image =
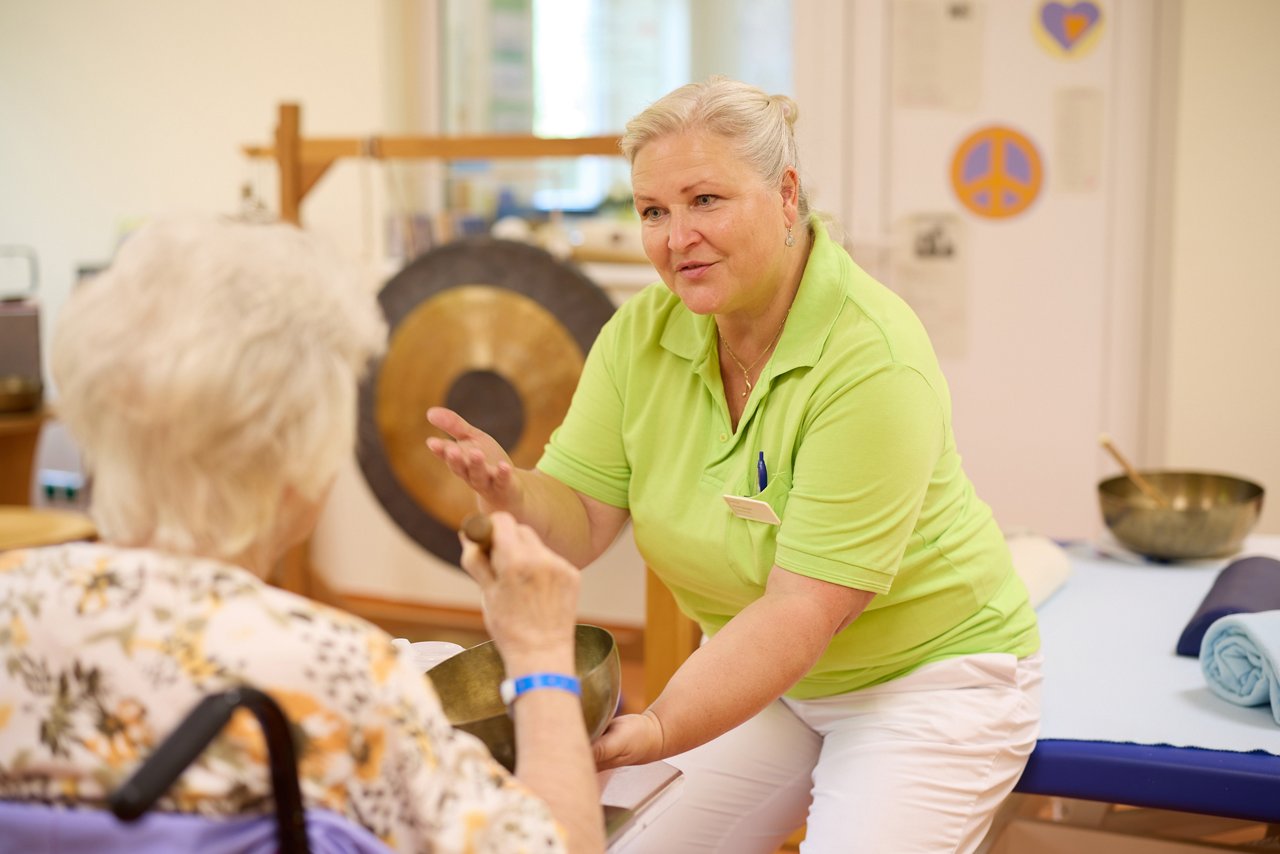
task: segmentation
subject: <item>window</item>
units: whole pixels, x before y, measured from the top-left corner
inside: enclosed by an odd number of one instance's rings
[[[443,6],[444,132],[456,134],[521,133],[564,137],[620,133],[628,118],[678,85],[719,73],[743,79],[769,91],[791,92],[790,0],[445,0]],[[450,204],[486,219],[505,213],[592,212],[609,202],[629,204],[628,172],[622,158],[582,158],[514,162],[478,161],[452,164],[448,174]]]

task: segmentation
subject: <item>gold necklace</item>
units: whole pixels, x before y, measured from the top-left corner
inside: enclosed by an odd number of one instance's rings
[[[720,340],[723,344],[727,353],[743,373],[745,388],[740,397],[747,398],[754,387],[749,378],[750,371],[754,369],[771,350],[782,334],[789,312],[789,308],[788,311],[774,336],[754,362],[748,367],[736,356],[726,339],[720,336]]]

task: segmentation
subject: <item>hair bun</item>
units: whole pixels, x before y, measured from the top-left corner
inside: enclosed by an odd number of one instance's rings
[[[799,115],[799,108],[795,101],[787,95],[779,94],[770,96],[771,103],[776,104],[780,109],[788,125],[793,126],[797,120]]]

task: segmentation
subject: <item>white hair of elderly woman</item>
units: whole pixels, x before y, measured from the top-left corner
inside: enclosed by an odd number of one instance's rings
[[[109,269],[78,287],[57,318],[51,353],[57,412],[81,447],[93,477],[91,513],[104,540],[227,559],[257,546],[274,530],[279,504],[287,491],[317,502],[353,446],[357,383],[369,362],[385,346],[386,328],[368,276],[342,260],[314,236],[286,224],[265,225],[185,217],[152,222],[126,239]]]

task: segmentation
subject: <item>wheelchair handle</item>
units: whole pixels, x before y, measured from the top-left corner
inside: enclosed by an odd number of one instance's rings
[[[205,697],[152,753],[125,783],[109,795],[108,806],[114,815],[126,822],[137,820],[160,798],[223,729],[237,708],[244,706],[253,714],[263,729],[267,745],[277,823],[279,850],[283,854],[309,854],[304,811],[297,773],[295,752],[287,718],[271,696],[254,688],[244,686]]]

